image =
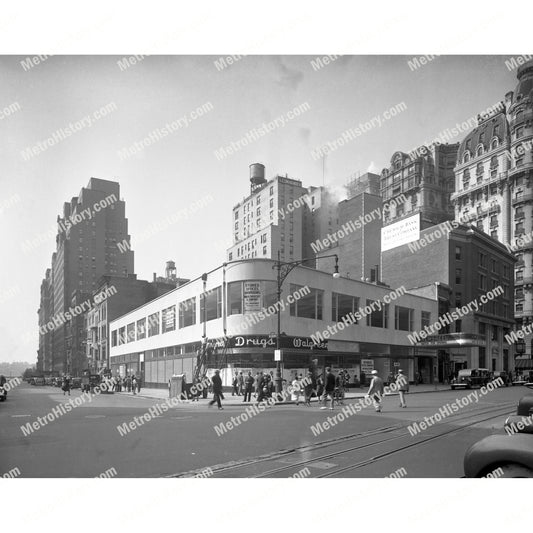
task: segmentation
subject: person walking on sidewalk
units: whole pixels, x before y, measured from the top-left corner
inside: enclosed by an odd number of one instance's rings
[[[220,377],[220,372],[217,368],[212,378],[213,400],[209,402],[208,407],[211,407],[216,401],[219,411],[223,409],[221,402],[221,397],[223,400],[222,387],[222,381]]]
[[[383,381],[379,376],[377,370],[372,370],[371,374],[372,378],[369,389],[366,396],[371,396],[373,400],[373,404],[376,412],[381,412],[382,408],[381,404],[384,391],[384,385]]]
[[[132,375],[131,380],[131,388],[134,396],[136,394],[137,382],[135,375]]]
[[[249,371],[244,383],[244,397],[243,402],[251,402],[251,397],[253,389],[254,383],[254,379],[252,375],[251,371]]]
[[[70,383],[70,379],[68,376],[64,376],[63,381],[62,388],[64,396],[68,391],[68,395],[70,396],[70,392],[71,388]]]
[[[240,371],[238,375],[238,393],[239,395],[243,395],[244,393],[244,377],[242,371]]]
[[[336,379],[334,374],[331,372],[331,368],[327,366],[326,370],[326,374],[324,380],[324,388],[323,401],[324,405],[320,409],[327,409],[327,401],[328,395],[331,399],[331,405],[330,410],[333,410],[334,406],[334,399]]]
[[[409,383],[407,377],[403,374],[403,370],[399,368],[398,373],[396,380],[396,385],[398,389],[399,393],[400,405],[399,405],[402,409],[407,407],[405,399],[405,395],[409,390]]]
[[[300,396],[301,392],[301,382],[297,374],[295,374],[295,377],[292,383],[291,401],[295,401],[297,406],[299,405]]]

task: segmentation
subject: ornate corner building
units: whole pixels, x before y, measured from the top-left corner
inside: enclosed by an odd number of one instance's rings
[[[533,80],[533,61],[529,61],[517,69],[518,84],[514,92],[507,93],[504,100],[489,114],[478,116],[478,126],[464,138],[460,146],[455,171],[455,192],[451,198],[455,211],[455,220],[473,224],[480,230],[503,243],[516,256],[515,273],[515,316],[518,330],[533,322]],[[526,352],[528,360],[532,358],[533,335],[526,336]]]

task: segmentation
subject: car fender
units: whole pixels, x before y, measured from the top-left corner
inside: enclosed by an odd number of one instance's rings
[[[522,465],[533,470],[533,435],[529,434],[516,434],[514,435],[494,435],[486,437],[472,445],[465,453],[464,462],[464,468],[465,476],[471,478],[480,477],[493,470],[499,466],[512,463]]]

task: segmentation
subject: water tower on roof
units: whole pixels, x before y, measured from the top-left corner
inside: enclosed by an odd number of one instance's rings
[[[167,261],[166,264],[165,275],[166,279],[172,280],[176,280],[177,276],[177,272],[176,268],[175,263],[174,261]]]
[[[249,166],[250,170],[251,194],[262,188],[267,182],[265,178],[265,165],[258,163],[254,163]]]

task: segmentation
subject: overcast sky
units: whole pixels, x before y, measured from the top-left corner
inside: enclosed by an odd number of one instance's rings
[[[38,344],[37,317],[40,284],[56,245],[53,237],[27,254],[20,248],[23,242],[37,237],[53,225],[64,204],[94,177],[119,181],[135,253],[135,271],[140,279],[150,279],[153,271],[162,274],[166,260],[176,260],[179,276],[193,278],[223,262],[232,233],[231,207],[249,193],[248,164],[261,161],[266,167],[267,179],[279,173],[302,181],[305,186],[323,184],[322,162],[311,157],[312,149],[404,102],[406,109],[327,156],[325,182],[341,186],[353,173],[380,172],[396,150],[409,151],[501,100],[516,84],[516,71],[509,71],[503,62],[509,56],[440,56],[411,72],[407,62],[412,56],[370,56],[342,57],[315,72],[310,62],[315,56],[246,56],[219,72],[210,56],[150,56],[122,72],[116,62],[123,56],[54,56],[25,72],[19,62],[25,57],[4,56],[0,58],[0,111],[12,107],[0,120],[0,237],[3,248],[0,287],[0,361],[35,361]],[[247,132],[306,103],[309,110],[220,161],[213,152],[243,138]],[[121,159],[119,152],[152,132],[208,103],[212,110],[129,158]],[[107,105],[112,104],[106,116],[25,161],[21,152]],[[136,238],[152,223],[193,204],[210,194],[214,201],[194,215],[139,243]]]

